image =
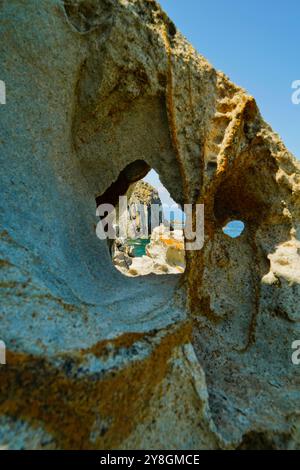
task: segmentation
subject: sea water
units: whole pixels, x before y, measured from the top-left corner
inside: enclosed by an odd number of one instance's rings
[[[130,239],[127,241],[127,245],[131,247],[132,247],[132,253],[134,257],[141,257],[145,255],[146,253],[146,247],[150,242],[150,238],[146,238],[140,239],[142,238],[138,238],[136,239]]]
[[[150,238],[139,238],[135,239],[131,239],[127,240],[127,245],[132,247],[132,253],[134,257],[141,257],[146,255],[146,247],[150,242]],[[236,220],[228,223],[223,229],[224,233],[232,238],[236,238],[240,236],[243,231],[245,227],[244,222]],[[182,224],[181,226],[180,228],[182,228]]]

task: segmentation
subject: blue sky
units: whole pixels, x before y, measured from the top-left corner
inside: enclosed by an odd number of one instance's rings
[[[167,190],[162,184],[159,179],[158,174],[152,169],[144,179],[144,181],[148,182],[158,190],[160,198],[162,202],[163,206],[164,217],[168,220],[171,218],[175,218],[175,220],[182,221],[184,216],[181,210],[174,201]],[[172,213],[175,217],[170,217]]]
[[[292,103],[291,96],[293,91],[291,87],[292,82],[300,79],[300,0],[160,0],[160,4],[181,31],[198,51],[210,61],[214,67],[226,73],[234,82],[243,87],[255,97],[265,120],[280,134],[289,150],[300,159],[300,106]]]
[[[288,148],[296,157],[300,159],[300,104],[296,105],[292,103],[292,82],[300,79],[300,0],[160,0],[161,6],[181,31],[198,51],[210,61],[214,67],[226,73],[234,82],[243,87],[254,96],[265,119],[282,138]],[[146,179],[152,184],[156,186],[157,176],[152,172]],[[161,195],[163,202],[167,202],[168,197],[165,191]]]

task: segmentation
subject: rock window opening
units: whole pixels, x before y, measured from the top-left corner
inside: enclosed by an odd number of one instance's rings
[[[127,276],[133,277],[151,274],[179,274],[185,271],[185,261],[184,238],[183,232],[185,220],[184,214],[178,205],[174,202],[166,188],[162,185],[156,172],[150,169],[146,176],[130,183],[126,192],[122,187],[117,188],[118,184],[114,182],[115,188],[110,193],[126,196],[125,203],[119,199],[118,203],[115,197],[112,203],[115,207],[113,226],[115,230],[116,236],[114,240],[109,242],[110,252],[114,266],[122,273]]]

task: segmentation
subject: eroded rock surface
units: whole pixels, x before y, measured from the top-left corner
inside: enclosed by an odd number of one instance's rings
[[[150,237],[153,230],[162,223],[163,213],[162,204],[157,189],[156,189],[148,183],[144,181],[139,181],[129,189],[128,199],[129,211],[129,220],[130,218],[129,228],[126,235],[130,238],[135,238],[139,236]],[[150,216],[152,211],[152,217]]]
[[[291,362],[291,343],[299,338],[300,186],[299,165],[278,137],[262,119],[254,99],[211,65],[191,47],[154,0],[27,0],[3,0],[0,9],[0,29],[1,79],[7,84],[7,104],[0,106],[0,155],[4,191],[1,201],[1,248],[2,296],[0,336],[7,346],[7,364],[0,369],[0,448],[152,448],[183,449],[255,447],[299,448],[299,368]],[[180,203],[205,203],[205,242],[202,251],[187,252],[187,269],[183,276],[152,276],[135,279],[125,277],[113,268],[106,241],[96,239],[95,199],[109,197],[108,203],[127,191],[128,185],[144,176],[150,166],[155,169],[174,200]],[[244,234],[233,241],[221,229],[232,218],[245,222]]]
[[[113,258],[114,264],[123,274],[131,276],[136,276],[152,274],[179,274],[184,272],[185,268],[185,251],[183,230],[171,230],[162,224],[153,230],[149,243],[146,246],[146,255],[138,257],[133,257],[125,251],[116,251]],[[124,244],[121,248],[124,249]]]

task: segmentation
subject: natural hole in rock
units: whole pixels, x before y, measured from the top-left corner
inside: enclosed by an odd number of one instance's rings
[[[115,209],[110,215],[115,236],[113,240],[107,238],[113,265],[122,273],[127,276],[133,277],[151,274],[179,274],[185,271],[185,253],[184,234],[185,214],[171,197],[168,191],[161,182],[157,173],[149,168],[143,161],[138,161],[127,166],[120,174],[118,179],[101,197],[96,200],[98,207],[100,203],[112,204]]]
[[[223,232],[227,235],[232,238],[238,238],[243,232],[245,228],[245,225],[243,221],[239,220],[232,220],[223,227]]]

